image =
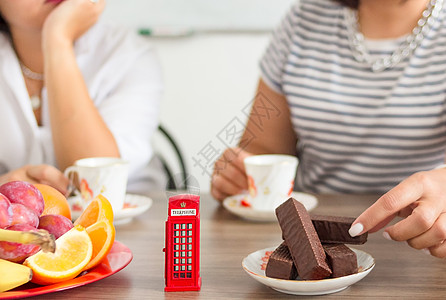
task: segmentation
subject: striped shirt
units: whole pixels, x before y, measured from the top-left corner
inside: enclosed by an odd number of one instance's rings
[[[402,180],[417,171],[432,169],[436,166],[444,163],[446,147],[446,26],[445,9],[415,52],[392,68],[379,72],[373,72],[369,63],[355,61],[350,45],[344,12],[347,8],[336,2],[328,0],[300,0],[291,9],[274,33],[270,44],[260,63],[262,78],[270,88],[286,96],[290,109],[292,123],[298,138],[297,149],[299,163],[296,185],[297,190],[320,193],[384,193]],[[393,40],[374,40],[367,43],[371,56],[390,56],[403,38]]]

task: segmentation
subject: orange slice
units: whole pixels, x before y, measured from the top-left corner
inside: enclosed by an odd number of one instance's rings
[[[113,245],[115,237],[115,229],[112,222],[111,224],[108,220],[102,220],[95,223],[87,228],[87,232],[92,240],[93,248],[93,254],[92,258],[88,264],[84,267],[84,271],[90,269],[98,265],[107,255],[110,251]]]
[[[112,207],[108,200],[103,196],[99,195],[89,204],[79,218],[75,221],[74,225],[80,225],[85,227],[92,241],[93,247],[93,255],[91,261],[84,267],[84,271],[90,269],[98,265],[106,257],[114,243],[115,237],[115,228],[113,224],[113,212]]]
[[[74,225],[81,225],[86,228],[90,226],[100,220],[109,220],[113,223],[113,210],[111,205],[107,199],[103,195],[99,195],[90,202],[90,203],[85,209],[81,215],[74,223]]]
[[[93,253],[93,245],[91,239],[86,230],[81,226],[76,226],[56,240],[56,252],[54,253],[40,251],[26,259],[24,264],[33,270],[33,276],[31,281],[38,284],[45,285],[56,283],[71,279],[77,276],[90,261]]]

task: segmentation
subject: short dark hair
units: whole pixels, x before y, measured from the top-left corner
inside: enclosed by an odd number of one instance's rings
[[[352,8],[357,9],[359,5],[359,0],[337,0],[335,1],[339,2],[344,5]]]

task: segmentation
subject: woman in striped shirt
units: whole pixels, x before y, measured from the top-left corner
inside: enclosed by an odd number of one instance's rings
[[[407,241],[413,248],[425,250],[435,256],[446,257],[446,246],[441,244],[446,238],[446,213],[446,193],[440,193],[446,184],[446,169],[431,170],[445,162],[446,140],[446,4],[441,0],[300,0],[291,9],[275,32],[260,64],[261,77],[252,110],[240,148],[227,150],[216,164],[210,191],[216,199],[222,200],[247,188],[242,158],[249,155],[264,153],[280,153],[296,155],[300,160],[296,180],[297,190],[318,193],[385,193],[376,203],[357,219],[351,230],[352,236],[365,231],[375,231],[383,227],[396,215],[406,218],[385,230],[385,237],[400,241]]]

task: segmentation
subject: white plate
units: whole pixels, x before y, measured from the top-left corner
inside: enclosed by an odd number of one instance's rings
[[[268,211],[256,210],[251,207],[242,206],[241,201],[249,196],[246,194],[239,194],[226,198],[223,202],[223,206],[227,209],[234,214],[243,218],[250,221],[269,222],[277,221],[275,211]],[[292,192],[291,197],[302,203],[307,210],[310,211],[316,207],[318,202],[316,197],[312,195],[304,193],[298,192]]]
[[[296,295],[320,295],[338,292],[359,281],[365,277],[375,266],[375,262],[372,256],[363,251],[351,248],[357,255],[359,273],[336,278],[331,278],[319,280],[287,280],[272,278],[265,276],[265,269],[269,256],[277,247],[271,247],[254,252],[243,259],[242,266],[247,273],[256,280],[280,292]]]
[[[131,221],[133,217],[137,216],[143,213],[148,210],[151,206],[154,201],[150,198],[145,196],[132,194],[126,194],[124,204],[124,208],[120,211],[114,213],[114,225],[118,225],[127,223]],[[72,209],[72,221],[76,220],[81,214],[81,211],[76,210]],[[67,200],[71,203],[73,203],[76,201],[73,201],[75,197],[71,197]]]

